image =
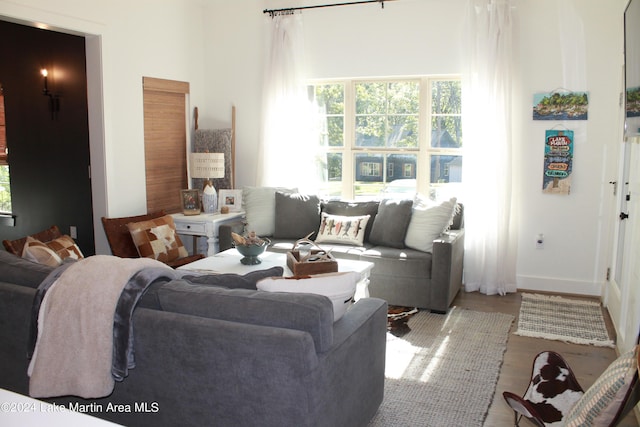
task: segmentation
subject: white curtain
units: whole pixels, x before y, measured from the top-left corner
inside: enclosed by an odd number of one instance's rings
[[[297,187],[302,191],[312,191],[316,180],[314,147],[318,147],[310,127],[312,120],[311,106],[306,93],[305,74],[303,19],[300,13],[273,16],[269,18],[270,43],[268,59],[265,70],[263,94],[263,115],[262,132],[258,155],[257,184],[263,186],[278,186]]]
[[[515,269],[516,263],[516,243],[513,217],[511,105],[512,81],[512,0],[469,0],[466,44],[468,65],[463,80],[463,104],[464,148],[463,191],[465,207],[465,290],[470,291],[479,291],[486,294],[503,294],[516,291]]]

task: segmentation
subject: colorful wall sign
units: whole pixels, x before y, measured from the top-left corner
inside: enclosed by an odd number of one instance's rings
[[[567,195],[570,193],[573,152],[573,131],[569,130],[547,130],[545,136],[544,172],[543,177],[543,192],[551,194],[562,194]]]

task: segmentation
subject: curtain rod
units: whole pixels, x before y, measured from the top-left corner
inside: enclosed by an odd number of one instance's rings
[[[397,1],[395,0],[361,0],[361,1],[338,3],[307,6],[277,9],[267,9],[263,10],[263,13],[268,13],[272,18],[276,15],[280,13],[291,13],[297,10],[311,9],[320,8],[342,6],[363,4],[372,3],[380,3],[383,10],[384,8],[384,1]]]

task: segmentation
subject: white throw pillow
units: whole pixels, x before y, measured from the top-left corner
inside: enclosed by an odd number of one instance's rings
[[[415,200],[411,218],[405,239],[405,245],[410,248],[426,252],[431,252],[433,247],[433,240],[439,237],[442,233],[448,229],[452,222],[457,204],[457,198],[452,199],[438,203],[432,203],[422,200]]]
[[[320,274],[302,278],[290,277],[291,278],[275,277],[266,278],[257,282],[256,286],[258,290],[274,292],[309,293],[325,295],[332,301],[334,313],[334,321],[340,319],[352,304],[356,289],[356,285],[360,277],[359,273],[353,272],[340,272],[332,273]]]
[[[348,244],[362,246],[364,241],[365,229],[370,218],[370,215],[356,216],[343,216],[327,214],[323,212],[321,216],[321,221],[317,237],[315,240],[316,243],[329,243]]]
[[[273,236],[275,231],[275,220],[276,210],[275,195],[276,191],[288,193],[295,193],[298,189],[291,188],[269,187],[243,187],[242,203],[243,208],[246,213],[246,232],[255,231],[257,235],[262,237]]]

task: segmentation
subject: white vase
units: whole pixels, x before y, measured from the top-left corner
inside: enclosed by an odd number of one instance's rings
[[[214,187],[210,185],[207,185],[204,187],[202,199],[203,209],[205,213],[215,213],[217,210],[217,195]]]

